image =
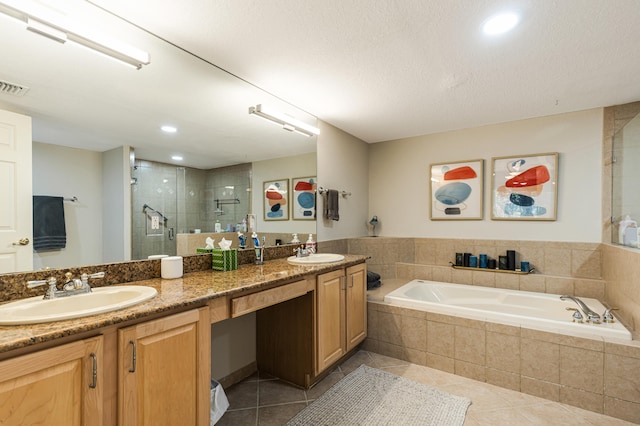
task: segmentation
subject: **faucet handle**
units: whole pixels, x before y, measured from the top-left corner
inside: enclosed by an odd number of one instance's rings
[[[608,323],[613,323],[615,322],[615,318],[612,313],[611,311],[615,310],[619,310],[619,308],[616,307],[612,308],[607,308],[603,314],[603,319],[602,317],[603,322]]]
[[[564,308],[569,311],[574,311],[573,315],[572,316],[573,320],[571,321],[579,323],[583,323],[583,315],[577,308],[569,307]]]
[[[45,280],[35,280],[27,281],[27,287],[29,288],[33,288],[45,285],[49,285],[51,287],[52,285],[55,286],[57,282],[56,278],[52,277],[50,277]]]

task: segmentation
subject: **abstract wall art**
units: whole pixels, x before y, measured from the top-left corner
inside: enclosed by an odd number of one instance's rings
[[[460,162],[431,164],[430,169],[430,214],[431,220],[480,220],[483,216],[483,159]]]
[[[557,189],[558,153],[544,153],[529,155],[492,158],[492,220],[542,220],[551,221],[556,220],[557,210]]]
[[[263,182],[264,195],[263,199],[264,203],[264,221],[289,220],[288,191],[289,179],[280,179],[278,180],[267,181]]]
[[[292,219],[297,220],[316,220],[316,191],[317,185],[315,176],[309,176],[311,177],[292,178],[292,189],[293,193],[292,202]]]

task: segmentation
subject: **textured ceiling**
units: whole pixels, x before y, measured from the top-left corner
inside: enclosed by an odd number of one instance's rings
[[[315,0],[260,1],[256,0],[136,0],[93,0],[99,5],[128,20],[346,131],[368,142],[374,142],[629,102],[640,99],[640,3],[636,0]],[[480,33],[481,25],[492,13],[513,9],[522,13],[522,23],[510,34],[489,38]]]

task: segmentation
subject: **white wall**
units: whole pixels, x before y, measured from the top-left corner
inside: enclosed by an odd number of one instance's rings
[[[319,120],[320,134],[318,138],[318,185],[326,189],[334,189],[350,192],[351,196],[345,197],[339,196],[339,207],[340,221],[324,219],[322,213],[324,205],[322,197],[318,197],[318,214],[317,225],[318,241],[325,241],[344,238],[366,236],[368,232],[367,224],[369,219],[368,215],[369,193],[368,189],[369,159],[369,148],[368,144],[341,130]]]
[[[33,270],[38,270],[47,267],[58,268],[102,263],[103,258],[102,243],[102,154],[98,152],[34,142],[32,159],[33,169],[33,194],[59,196],[70,198],[74,196],[78,198],[77,202],[64,201],[67,242],[65,249],[42,252],[34,252]]]
[[[315,153],[279,158],[272,160],[252,162],[252,211],[257,217],[257,232],[275,232],[288,233],[297,232],[300,237],[309,233],[316,233],[316,222],[305,220],[292,220],[291,205],[287,206],[289,213],[289,220],[264,221],[263,182],[273,180],[289,179],[289,203],[291,203],[292,189],[292,179],[301,177],[316,176],[317,166],[317,157]]]
[[[116,262],[131,259],[131,213],[131,191],[130,150],[128,145],[104,152],[102,156],[103,174],[102,179],[103,197],[102,202],[103,216],[102,231],[104,236],[102,240],[103,254],[103,262]]]
[[[600,242],[601,237],[603,109],[593,109],[578,112],[545,117],[379,143],[370,146],[369,180],[369,215],[376,215],[380,218],[379,235],[405,237],[411,236],[516,240],[568,241],[575,242]],[[559,152],[557,220],[548,222],[536,221],[491,221],[491,157],[534,154],[546,152]],[[465,161],[484,158],[484,220],[469,220],[431,221],[429,217],[429,170],[432,163]],[[344,185],[344,177],[338,185]]]

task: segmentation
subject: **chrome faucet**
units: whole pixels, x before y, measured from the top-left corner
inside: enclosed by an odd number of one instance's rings
[[[572,300],[580,307],[584,314],[587,318],[587,322],[590,322],[594,324],[600,324],[600,315],[589,308],[583,301],[576,297],[568,295],[563,295],[559,297],[562,300]]]
[[[302,246],[301,246],[294,249],[294,253],[295,253],[297,258],[308,257],[310,254],[309,250],[308,250]]]
[[[32,288],[44,285],[48,285],[49,286],[44,296],[44,299],[51,299],[70,296],[77,294],[91,293],[91,289],[89,282],[89,278],[103,278],[105,274],[104,272],[100,272],[89,275],[85,273],[82,274],[80,278],[72,278],[73,274],[68,271],[65,275],[67,279],[62,290],[57,290],[57,280],[53,276],[45,280],[36,280],[27,282],[27,287]]]

